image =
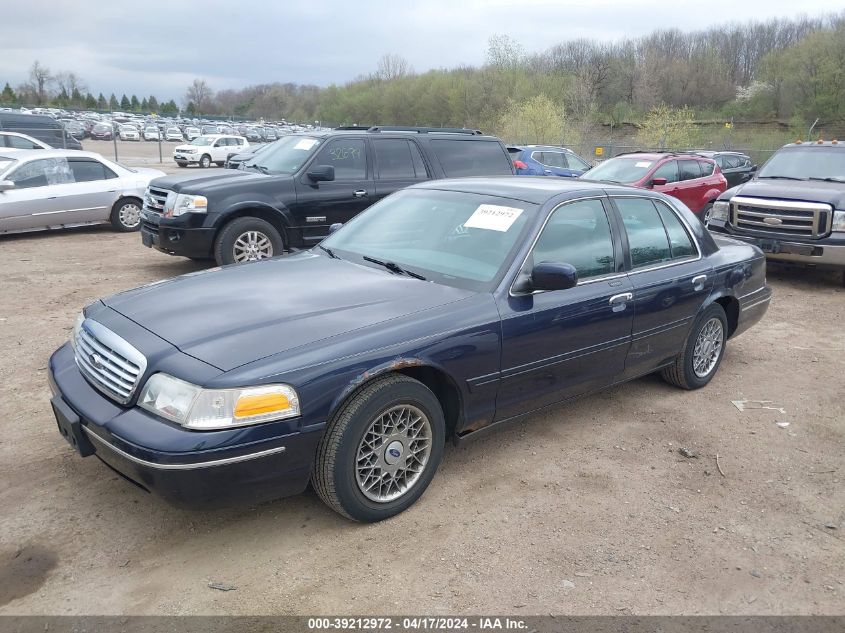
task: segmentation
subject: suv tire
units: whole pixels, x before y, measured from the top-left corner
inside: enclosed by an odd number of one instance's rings
[[[723,307],[714,303],[707,307],[696,320],[680,354],[676,358],[673,364],[663,369],[661,375],[666,382],[681,388],[689,390],[697,389],[706,386],[716,373],[724,356],[725,345],[727,338],[727,320]]]
[[[249,216],[237,218],[225,225],[216,238],[214,250],[214,257],[218,265],[224,265],[267,258],[283,254],[284,248],[284,241],[278,230],[265,220],[254,217]]]
[[[445,421],[439,401],[425,385],[409,377],[399,374],[393,374],[367,384],[335,414],[318,446],[312,481],[312,485],[322,500],[336,512],[353,520],[363,522],[381,521],[404,511],[420,498],[432,480],[442,457],[445,440]]]
[[[205,154],[200,158],[199,163],[199,167],[202,168],[206,168],[210,167],[211,162],[211,158],[209,154]]]

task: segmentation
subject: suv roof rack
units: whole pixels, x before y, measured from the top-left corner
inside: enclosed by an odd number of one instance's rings
[[[345,131],[367,131],[372,127],[370,126],[347,125],[349,126],[341,126],[334,128],[334,130]]]
[[[479,130],[474,130],[466,128],[449,128],[427,127],[405,126],[372,126],[366,130],[371,133],[390,132],[431,133],[459,134],[470,135],[482,135],[483,133]]]

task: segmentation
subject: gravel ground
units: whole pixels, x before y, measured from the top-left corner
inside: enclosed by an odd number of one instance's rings
[[[318,614],[322,613],[713,614],[843,614],[845,586],[845,478],[844,293],[835,274],[770,266],[774,300],[764,322],[729,344],[720,372],[706,389],[684,393],[651,376],[550,411],[477,441],[447,450],[439,473],[420,502],[404,514],[377,525],[353,525],[325,508],[313,492],[257,507],[202,513],[174,509],[123,481],[94,458],[79,459],[58,434],[49,405],[46,366],[49,354],[66,340],[75,316],[86,303],[109,293],[199,269],[197,264],[141,248],[139,237],[91,228],[0,238],[0,614]],[[156,144],[140,144],[122,160],[147,165]],[[738,410],[732,401],[768,400],[775,409]],[[234,586],[225,592],[209,588],[209,582]],[[678,452],[682,446],[698,455],[689,459]]]

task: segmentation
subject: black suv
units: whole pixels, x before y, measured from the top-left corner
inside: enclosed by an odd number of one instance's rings
[[[49,116],[14,113],[10,112],[0,112],[0,131],[6,131],[22,133],[37,139],[55,148],[75,149],[79,150],[83,149],[81,143],[69,133],[65,129],[61,123]]]
[[[817,141],[819,142],[789,144],[780,149],[761,167],[752,180],[724,192],[714,204],[708,227],[713,232],[726,234],[761,247],[768,259],[837,268],[845,271],[845,143]]]
[[[506,149],[499,139],[474,130],[382,127],[342,128],[326,132],[312,132],[287,136],[243,163],[238,170],[227,170],[200,176],[172,176],[153,179],[146,193],[142,213],[141,235],[143,244],[169,254],[198,259],[214,259],[221,265],[267,258],[282,253],[285,249],[310,248],[327,236],[333,224],[344,223],[375,202],[400,189],[422,181],[449,177],[513,175],[513,167]]]
[[[752,178],[757,168],[749,156],[740,152],[730,151],[696,151],[697,154],[715,161],[726,179],[730,188],[746,182]]]

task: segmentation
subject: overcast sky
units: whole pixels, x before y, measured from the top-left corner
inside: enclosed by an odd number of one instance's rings
[[[147,95],[181,100],[187,85],[196,77],[205,78],[214,90],[278,81],[325,85],[344,82],[373,71],[384,53],[402,54],[416,71],[484,62],[489,36],[503,33],[517,40],[528,52],[539,52],[559,42],[582,37],[611,41],[645,34],[656,28],[702,29],[715,24],[845,10],[844,0],[506,0],[366,0],[312,0],[241,2],[210,0],[147,0],[128,2],[121,0],[26,0],[7,4],[0,20],[0,87],[8,80],[14,87],[25,80],[35,58],[54,72],[75,70],[93,92]]]

